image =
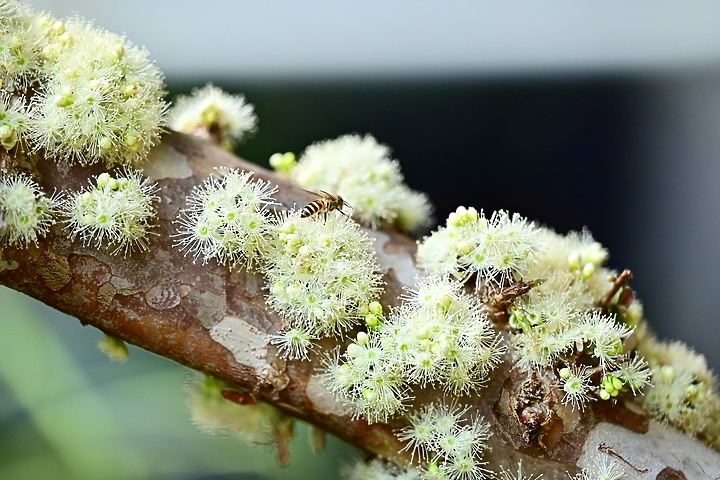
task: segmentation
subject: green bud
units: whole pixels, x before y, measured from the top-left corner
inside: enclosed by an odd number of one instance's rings
[[[136,95],[138,93],[139,89],[138,85],[134,84],[129,84],[125,86],[123,90],[123,94],[128,97]]]
[[[73,103],[68,96],[64,95],[57,95],[54,100],[54,104],[59,107],[66,107],[72,104]]]
[[[373,314],[368,314],[364,316],[364,319],[366,326],[372,330],[374,330],[379,326],[380,322],[377,316]]]
[[[660,369],[659,373],[662,380],[669,382],[674,380],[675,376],[675,371],[673,367],[669,365],[665,365],[660,368]]]
[[[572,252],[568,257],[567,261],[569,266],[571,270],[576,270],[580,268],[581,263],[580,254],[577,252]]]
[[[136,149],[139,145],[139,137],[133,132],[126,132],[124,136],[124,142],[127,147],[133,150]]]
[[[105,188],[108,184],[112,178],[111,177],[107,172],[104,172],[99,175],[98,175],[96,183],[97,184],[97,188],[101,190]]]
[[[9,138],[13,135],[13,128],[11,125],[7,124],[3,124],[0,128],[0,140],[5,140]]]
[[[468,240],[462,240],[457,243],[456,248],[461,254],[466,255],[472,252],[475,247],[475,243],[467,241]]]
[[[378,302],[374,301],[369,304],[369,311],[376,315],[382,315],[383,311],[382,305]]]
[[[281,173],[286,174],[290,172],[294,166],[296,162],[296,158],[293,152],[287,152],[282,154],[280,153],[276,153],[271,156],[269,160],[270,166],[278,172]]]
[[[612,382],[612,384],[615,389],[619,391],[623,386],[623,382],[618,378],[614,376],[611,376]]]
[[[367,401],[372,403],[373,402],[377,401],[378,397],[376,393],[371,389],[367,389],[363,391],[363,398]]]
[[[112,147],[112,141],[109,137],[105,136],[104,136],[99,140],[98,145],[102,150],[110,150]]]

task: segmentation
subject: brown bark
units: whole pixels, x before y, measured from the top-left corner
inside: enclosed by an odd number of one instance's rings
[[[269,402],[373,454],[402,459],[401,446],[391,429],[401,425],[369,424],[356,419],[319,386],[316,379],[323,353],[315,353],[309,361],[283,361],[267,342],[267,336],[282,328],[283,321],[265,305],[262,275],[244,270],[232,271],[213,262],[203,265],[181,255],[173,245],[174,219],[190,191],[220,165],[254,171],[256,176],[278,185],[277,200],[287,207],[304,206],[312,197],[280,177],[237,158],[203,140],[171,132],[154,151],[144,171],[161,185],[158,223],[148,251],[132,253],[126,257],[109,255],[104,250],[83,246],[79,238],[71,242],[61,225],[55,225],[39,246],[25,249],[7,248],[0,251],[0,283],[27,294],[113,336],[253,392],[256,397]],[[466,401],[492,425],[491,451],[486,456],[490,467],[513,466],[522,459],[524,472],[545,473],[545,478],[566,478],[565,471],[576,472],[578,459],[610,451],[624,458],[635,478],[652,478],[664,468],[685,469],[686,478],[697,478],[687,464],[699,465],[704,472],[720,465],[717,455],[686,437],[679,437],[689,451],[696,449],[698,457],[683,456],[680,463],[657,458],[656,452],[638,451],[636,435],[665,438],[641,411],[621,405],[573,412],[559,404],[548,377],[530,378],[513,369],[507,357],[493,374],[484,390]],[[369,232],[376,240],[376,247],[387,285],[383,304],[394,304],[403,287],[421,273],[413,266],[414,241],[394,231]],[[39,157],[19,157],[11,160],[35,171],[44,191],[78,189],[104,168],[70,166]],[[211,327],[230,320],[246,334],[247,348],[232,353],[210,335]],[[432,391],[416,391],[417,403],[430,401],[438,395]],[[601,451],[599,441],[589,442],[598,431],[605,449]],[[631,445],[629,453],[618,446],[626,439]],[[329,351],[333,342],[325,339],[322,350]],[[677,457],[678,446],[669,445]]]

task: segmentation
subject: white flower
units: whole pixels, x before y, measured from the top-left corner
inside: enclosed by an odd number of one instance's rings
[[[58,202],[55,198],[45,196],[38,185],[28,176],[24,174],[1,174],[0,179],[0,240],[6,244],[26,247],[32,244],[37,244],[37,239],[45,234],[53,223],[53,217],[57,212]]]
[[[243,140],[247,135],[256,131],[257,121],[253,105],[246,102],[243,95],[232,95],[209,83],[200,89],[194,89],[190,96],[180,96],[169,112],[168,124],[170,128],[190,134],[213,135],[218,134],[224,147],[228,149]]]
[[[336,139],[319,142],[309,146],[302,155],[291,173],[292,178],[301,186],[312,191],[325,191],[341,196],[353,206],[353,215],[362,222],[373,226],[392,225],[405,230],[412,231],[427,224],[431,211],[430,205],[425,195],[411,190],[405,185],[398,161],[390,158],[390,151],[388,147],[377,142],[372,136],[344,135]]]
[[[271,343],[277,346],[283,358],[292,360],[299,359],[308,359],[308,351],[313,346],[312,342],[315,338],[306,331],[300,328],[292,328],[271,336]]]
[[[563,394],[562,403],[566,405],[571,404],[573,409],[584,410],[586,402],[592,398],[589,394],[590,392],[590,380],[588,370],[586,366],[571,365],[573,366],[562,368],[559,373],[560,377],[560,388]]]
[[[72,238],[79,235],[85,245],[94,244],[97,249],[104,244],[115,247],[111,254],[115,254],[121,251],[125,254],[137,248],[142,251],[147,250],[149,245],[150,221],[156,214],[152,204],[159,199],[154,194],[158,189],[157,184],[151,182],[139,172],[128,167],[124,167],[113,175],[103,173],[95,177],[95,183],[78,192],[70,195],[62,202],[62,210],[68,218],[66,222]]]
[[[205,180],[201,186],[194,188],[187,200],[187,207],[179,212],[177,222],[179,226],[176,243],[184,253],[193,255],[194,259],[202,258],[204,263],[215,257],[220,264],[228,264],[232,267],[241,266],[253,267],[260,259],[262,250],[267,247],[270,225],[269,214],[266,207],[275,203],[272,196],[277,189],[269,183],[252,179],[252,173],[225,168],[217,170],[217,174]]]
[[[494,212],[489,219],[482,213],[473,208],[460,207],[448,217],[447,226],[434,232],[418,245],[417,259],[421,266],[429,272],[439,275],[451,275],[457,278],[464,278],[475,275],[478,285],[490,284],[501,285],[518,280],[534,257],[539,245],[535,237],[539,228],[518,214],[511,214],[502,210]]]
[[[299,212],[294,211],[283,215],[278,224],[271,228],[269,245],[265,258],[266,264],[264,268],[269,287],[268,304],[283,316],[289,328],[300,328],[313,335],[322,336],[340,333],[363,320],[359,310],[377,298],[381,290],[381,277],[371,241],[356,223],[335,211],[325,219],[318,217],[301,218]]]
[[[19,142],[25,140],[26,131],[28,126],[29,118],[26,107],[20,97],[6,94],[0,94],[0,145],[6,150],[10,150]]]
[[[34,145],[47,151],[49,156],[85,164],[103,161],[108,165],[120,164],[135,165],[145,159],[151,147],[159,142],[166,109],[163,75],[149,60],[147,51],[116,35],[94,26],[84,19],[75,17],[63,22],[45,22],[49,42],[43,49],[43,79],[37,96],[33,98],[31,130]]]

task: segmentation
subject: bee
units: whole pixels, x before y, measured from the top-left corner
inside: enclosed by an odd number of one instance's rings
[[[333,195],[322,190],[320,194],[309,192],[321,196],[305,206],[302,210],[300,215],[302,219],[308,217],[321,213],[322,213],[326,220],[328,212],[335,210],[346,216],[348,215],[342,210],[344,206],[353,207],[345,201],[340,195]]]

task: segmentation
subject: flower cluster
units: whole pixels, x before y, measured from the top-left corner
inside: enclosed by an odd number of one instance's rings
[[[640,304],[632,305],[632,296],[627,288],[621,288],[610,298],[602,311],[597,307],[612,287],[615,273],[603,267],[608,252],[586,232],[560,235],[547,228],[537,226],[518,215],[501,211],[495,212],[488,218],[473,208],[460,207],[448,217],[447,224],[419,243],[417,256],[419,264],[430,273],[467,281],[474,280],[485,292],[496,293],[517,281],[526,281],[532,288],[528,293],[515,300],[508,310],[514,356],[520,369],[559,368],[559,386],[565,403],[582,410],[587,401],[596,397],[607,400],[627,390],[637,395],[648,382],[651,371],[642,357],[623,350],[623,342],[640,322],[642,315]],[[589,371],[599,366],[601,375],[591,376]]]
[[[341,214],[331,214],[325,219],[311,217],[302,219],[299,212],[293,211],[282,216],[277,224],[272,226],[264,270],[269,287],[268,304],[283,316],[288,326],[288,332],[295,330],[295,335],[324,336],[340,333],[362,320],[358,309],[374,300],[380,294],[381,276],[374,255],[372,242],[356,223]],[[304,350],[290,356],[304,356]],[[298,346],[303,343],[299,340],[291,342]]]
[[[439,405],[431,404],[425,406],[419,411],[408,416],[409,425],[397,434],[400,439],[407,442],[406,449],[411,449],[413,457],[417,455],[425,468],[422,479],[433,480],[483,479],[491,472],[484,467],[488,463],[481,460],[490,436],[489,424],[480,418],[471,419],[467,422],[462,419],[467,410],[454,405]]]
[[[220,380],[209,376],[193,375],[187,382],[186,387],[187,399],[191,409],[193,423],[205,433],[214,434],[231,434],[250,444],[275,444],[278,449],[287,448],[287,444],[293,435],[292,419],[275,406],[249,397],[246,404],[230,401],[228,397],[230,393],[239,393]]]
[[[67,218],[67,222],[73,238],[79,235],[85,245],[95,244],[96,248],[104,244],[116,248],[110,253],[115,254],[121,251],[125,254],[136,249],[143,251],[147,250],[149,245],[150,221],[155,215],[153,201],[159,200],[154,194],[158,189],[157,184],[151,182],[137,171],[125,166],[113,175],[103,173],[95,177],[95,182],[90,181],[90,186],[74,194],[70,194],[62,203],[62,209]]]
[[[150,148],[159,141],[166,108],[162,73],[149,61],[147,52],[124,39],[94,26],[90,22],[76,17],[61,22],[46,14],[38,14],[10,0],[1,0],[0,11],[6,13],[0,21],[0,78],[3,90],[13,98],[3,98],[5,120],[0,118],[0,140],[6,149],[12,148],[24,135],[34,148],[44,148],[49,155],[85,164],[103,161],[107,164],[136,164],[145,158]],[[32,84],[33,92],[25,91]]]
[[[169,112],[168,127],[182,132],[204,136],[216,135],[221,146],[229,151],[249,134],[255,132],[257,125],[257,118],[255,114],[253,105],[246,103],[244,96],[230,94],[211,84],[207,85],[200,89],[194,89],[190,96],[180,96]]]
[[[412,385],[436,385],[453,395],[462,395],[480,387],[487,375],[497,364],[503,351],[499,337],[493,330],[475,297],[463,294],[460,283],[430,276],[405,298],[403,304],[392,312],[388,320],[380,324],[368,334],[361,332],[354,343],[348,346],[342,357],[331,358],[326,376],[328,386],[340,398],[354,407],[357,414],[371,422],[385,421],[403,408],[409,397],[408,391]]]
[[[474,275],[478,285],[491,284],[501,284],[518,280],[523,274],[538,247],[536,237],[539,228],[516,213],[512,215],[505,211],[495,211],[489,219],[474,208],[460,207],[448,216],[446,227],[436,230],[418,245],[417,258],[419,264],[428,272],[438,275],[450,275],[456,278],[467,278]]]
[[[267,207],[275,203],[272,196],[277,189],[269,183],[252,179],[252,173],[234,169],[218,169],[217,174],[206,179],[202,185],[193,189],[191,195],[187,197],[187,207],[179,212],[177,222],[179,226],[176,243],[184,253],[191,254],[196,261],[200,256],[206,262],[214,257],[220,264],[227,264],[231,267],[242,266],[253,267],[266,247],[270,228],[270,219]]]
[[[605,249],[587,232],[560,235],[544,227],[535,228],[517,217],[513,223],[507,213],[497,214],[497,225],[524,225],[523,234],[498,235],[492,230],[486,237],[491,242],[484,246],[466,246],[466,239],[472,237],[477,225],[492,225],[473,209],[459,208],[448,220],[448,227],[441,231],[444,237],[434,234],[423,242],[418,255],[436,270],[450,275],[461,276],[469,271],[481,278],[488,276],[496,283],[483,282],[492,290],[522,279],[532,283],[532,289],[513,303],[508,310],[514,356],[520,369],[558,368],[559,386],[565,403],[582,410],[587,401],[596,397],[607,400],[628,389],[637,395],[648,382],[650,371],[646,362],[637,355],[630,360],[631,352],[624,350],[623,341],[632,334],[642,315],[640,304],[632,304],[632,297],[622,288],[610,299],[605,312],[597,306],[613,285],[614,273],[602,266],[607,257]],[[516,255],[506,254],[504,258],[516,258],[516,262],[506,260],[493,262],[488,275],[478,268],[464,270],[460,267],[470,262],[461,255],[431,256],[442,250],[432,242],[442,245],[451,242],[456,250],[486,258],[492,257],[486,252],[511,251],[513,247],[521,246]],[[601,376],[590,376],[589,371],[598,365]],[[503,272],[496,264],[515,266]],[[503,244],[505,238],[516,239]]]
[[[27,247],[31,244],[37,244],[37,239],[45,234],[53,222],[53,217],[57,210],[58,203],[54,198],[45,196],[36,183],[28,176],[24,174],[3,174],[0,178],[0,241],[5,244]]]
[[[608,257],[607,251],[592,236],[586,229],[581,232],[571,232],[566,235],[562,235],[544,227],[539,230],[536,240],[536,252],[525,265],[524,277],[528,279],[543,280],[531,293],[539,302],[546,302],[540,297],[550,298],[559,307],[559,293],[565,299],[562,303],[570,305],[562,308],[578,311],[595,309],[602,296],[606,294],[612,285],[611,278],[617,275],[603,266]],[[614,298],[611,303],[618,303],[621,298]]]
[[[41,52],[46,44],[44,28],[46,16],[37,16],[26,7],[18,2],[11,0],[1,0],[0,5],[0,77],[1,87],[8,91],[22,90],[39,77],[44,59]]]
[[[373,226],[390,225],[406,231],[412,231],[425,226],[430,217],[431,209],[427,196],[412,190],[406,186],[397,161],[390,158],[389,148],[378,143],[373,136],[345,135],[336,139],[315,143],[307,148],[291,172],[292,178],[304,188],[315,191],[323,190],[342,196],[353,208],[353,215],[362,222]]]
[[[639,393],[648,383],[651,372],[643,358],[637,355],[629,360],[622,341],[632,333],[632,328],[615,320],[614,316],[604,315],[597,311],[567,312],[551,308],[539,309],[537,303],[532,305],[528,301],[529,309],[519,306],[512,309],[510,324],[518,329],[512,339],[518,364],[523,369],[546,367],[552,368],[560,360],[568,362],[577,361],[559,370],[559,386],[564,396],[563,402],[583,410],[586,402],[594,397],[591,393],[596,393],[602,400],[608,400],[623,391],[631,390],[633,394]],[[599,365],[602,375],[600,379],[592,381],[587,369]],[[582,354],[581,360],[568,360]]]
[[[645,391],[644,403],[647,408],[660,418],[715,447],[720,446],[720,397],[718,393],[716,381],[703,356],[696,353],[690,348],[680,342],[665,343],[650,339],[639,346],[654,371],[650,381],[653,385]]]

